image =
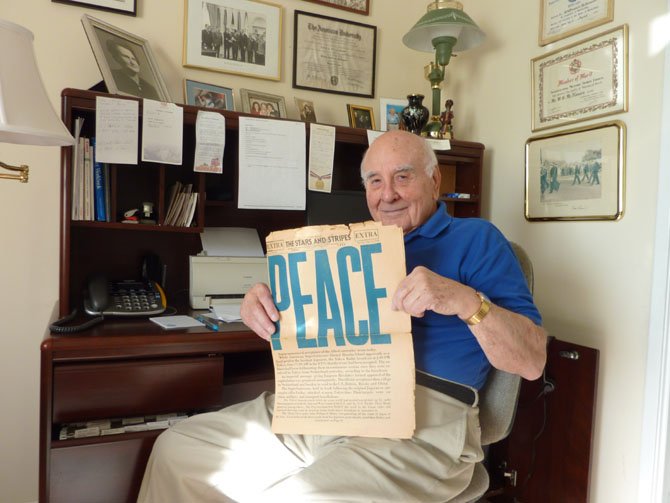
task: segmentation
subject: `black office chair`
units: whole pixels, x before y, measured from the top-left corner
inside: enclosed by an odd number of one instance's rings
[[[487,446],[506,438],[511,432],[518,402],[521,380],[520,376],[492,368],[485,384],[479,393],[479,414],[481,430],[481,440],[482,446]],[[473,476],[469,486],[465,491],[449,502],[451,503],[466,503],[475,502],[485,494],[489,487],[489,477],[485,465],[481,462],[476,464]],[[532,264],[526,252],[517,243],[510,243],[519,261],[531,292],[533,292],[534,280]]]

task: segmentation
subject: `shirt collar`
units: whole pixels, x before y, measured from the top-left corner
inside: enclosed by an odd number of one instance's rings
[[[443,201],[439,201],[436,209],[429,219],[423,224],[405,235],[404,240],[406,243],[417,237],[434,238],[449,226],[453,219],[446,210],[446,205]]]

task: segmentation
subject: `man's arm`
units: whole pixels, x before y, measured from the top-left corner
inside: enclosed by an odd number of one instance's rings
[[[546,331],[526,317],[493,304],[490,311],[481,322],[469,327],[491,364],[497,368],[533,380],[541,376],[546,360]],[[441,276],[421,266],[414,269],[400,284],[393,298],[393,308],[402,310],[415,317],[422,317],[427,310],[446,315],[455,315],[465,321],[480,309],[481,301],[473,288],[453,280]]]

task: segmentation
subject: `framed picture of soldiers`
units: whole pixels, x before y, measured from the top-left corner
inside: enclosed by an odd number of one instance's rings
[[[535,137],[527,140],[525,150],[526,157],[525,218],[530,221],[555,220],[618,220],[623,216],[626,143],[626,125],[620,121],[614,121],[563,131],[559,133]]]
[[[185,66],[272,80],[281,80],[282,32],[282,7],[276,4],[255,0],[186,0],[186,7],[183,60]]]

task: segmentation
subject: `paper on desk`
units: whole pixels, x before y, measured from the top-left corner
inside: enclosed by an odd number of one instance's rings
[[[308,190],[331,193],[333,165],[335,142],[335,127],[317,124],[310,124],[309,172]]]
[[[203,323],[189,316],[183,315],[177,315],[173,316],[168,316],[152,317],[148,319],[166,329],[170,329],[185,328],[205,326]]]
[[[241,321],[241,316],[240,312],[241,306],[241,299],[239,302],[222,304],[215,304],[209,307],[212,311],[213,315],[209,315],[225,322],[230,322]]]
[[[225,117],[217,112],[199,110],[197,115],[196,124],[196,145],[194,157],[194,171],[198,172],[215,173],[221,174],[223,169],[223,157],[225,145],[226,131],[226,124]]]
[[[95,161],[102,163],[129,164],[137,164],[138,150],[139,121],[138,101],[97,96],[96,101],[97,118],[96,123],[96,140]]]
[[[205,227],[203,231],[200,235],[204,254],[208,256],[253,257],[263,257],[264,255],[262,246],[256,229],[252,228],[228,227]]]
[[[143,128],[142,139],[142,161],[154,162],[178,165],[182,165],[183,125],[183,108],[173,103],[161,102],[144,98],[142,124]]]

